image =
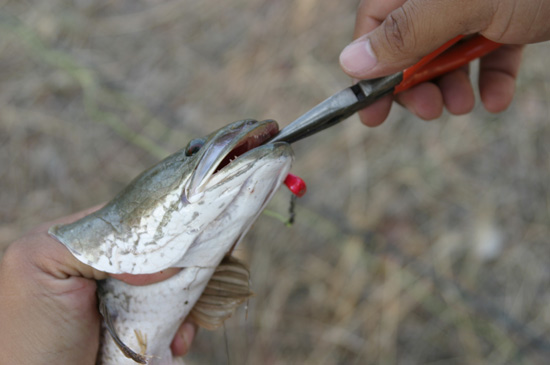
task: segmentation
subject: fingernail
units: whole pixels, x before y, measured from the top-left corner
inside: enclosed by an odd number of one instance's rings
[[[377,64],[377,60],[373,51],[370,40],[367,38],[361,40],[357,40],[348,45],[340,54],[340,63],[343,69],[352,76],[360,76],[371,69]]]

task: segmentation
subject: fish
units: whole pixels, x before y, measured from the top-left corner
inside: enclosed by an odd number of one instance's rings
[[[98,270],[113,274],[151,274],[170,268],[182,268],[177,274],[164,281],[144,286],[133,286],[111,277],[98,282],[99,311],[104,317],[98,363],[107,365],[140,363],[154,365],[183,364],[183,360],[172,356],[170,344],[180,325],[188,315],[199,325],[211,329],[217,328],[234,312],[235,308],[251,296],[249,272],[244,264],[232,257],[232,252],[239,243],[288,175],[294,158],[291,146],[287,142],[266,143],[280,131],[274,120],[259,121],[248,119],[232,123],[202,138],[197,138],[188,143],[186,147],[166,158],[142,173],[101,209],[73,223],[51,227],[49,233],[66,247],[80,261]]]

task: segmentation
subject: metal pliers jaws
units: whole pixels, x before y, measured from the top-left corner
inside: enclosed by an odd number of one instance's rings
[[[283,141],[288,143],[292,143],[330,127],[346,119],[358,111],[373,103],[381,97],[393,91],[394,87],[402,81],[402,73],[398,73],[392,75],[376,79],[368,80],[363,80],[331,96],[301,116],[282,130],[272,139],[268,142],[276,142]]]
[[[423,58],[416,64],[405,70],[391,75],[375,79],[363,80],[331,96],[304,114],[284,128],[267,143],[282,142],[293,143],[332,126],[349,117],[358,111],[373,103],[384,95],[391,93],[396,94],[422,82],[427,81],[459,68],[473,60],[489,53],[502,45],[489,40],[479,35],[458,42],[465,37],[459,36],[454,38]]]

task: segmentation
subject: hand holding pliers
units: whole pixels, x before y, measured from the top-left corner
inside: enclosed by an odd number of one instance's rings
[[[281,130],[270,142],[282,141],[292,143],[336,124],[369,105],[385,95],[391,93],[395,94],[408,89],[417,84],[437,77],[463,66],[473,60],[483,56],[498,48],[501,44],[488,40],[479,34],[461,42],[462,36],[454,38],[423,58],[416,64],[406,70],[384,77],[368,80],[362,80],[351,86],[333,95],[310,110]]]

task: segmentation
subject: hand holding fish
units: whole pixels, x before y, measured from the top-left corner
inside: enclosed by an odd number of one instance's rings
[[[448,0],[443,1],[405,0],[363,0],[358,9],[354,35],[355,41],[345,48],[340,57],[340,62],[345,72],[356,79],[367,79],[391,74],[413,65],[422,57],[456,36],[478,33],[491,40],[505,45],[481,59],[478,85],[482,102],[487,110],[494,113],[500,112],[507,108],[512,99],[524,44],[544,41],[550,39],[550,27],[547,20],[550,15],[550,1],[478,1]],[[396,100],[420,118],[428,120],[438,118],[445,107],[450,113],[458,115],[470,112],[474,106],[475,98],[468,74],[468,67],[463,67],[441,77],[433,82],[425,82],[396,96]],[[386,119],[394,98],[388,95],[361,111],[360,116],[363,123],[369,126],[377,126]]]
[[[145,171],[103,207],[64,220],[46,229],[40,229],[14,243],[8,250],[0,267],[0,321],[2,328],[0,339],[0,352],[7,363],[130,364],[136,363],[164,365],[183,364],[179,356],[186,352],[196,330],[184,321],[189,315],[193,322],[207,329],[217,329],[252,293],[249,288],[249,273],[244,265],[230,255],[284,180],[299,195],[306,189],[287,178],[293,158],[292,148],[286,142],[267,143],[278,131],[277,122],[271,121],[242,120],[231,124],[202,138],[192,140],[187,146]]]
[[[13,364],[95,364],[99,346],[101,317],[97,310],[96,281],[107,278],[106,274],[80,262],[62,245],[46,232],[52,223],[42,226],[13,243],[8,249],[0,265],[0,355],[0,363]],[[171,346],[174,356],[182,356],[188,351],[195,334],[196,326],[190,322],[184,322],[175,336]],[[141,285],[166,279],[171,273],[167,273],[135,276],[117,276],[121,280],[137,285]],[[54,222],[59,224],[71,222],[88,214],[98,208],[94,208]]]

